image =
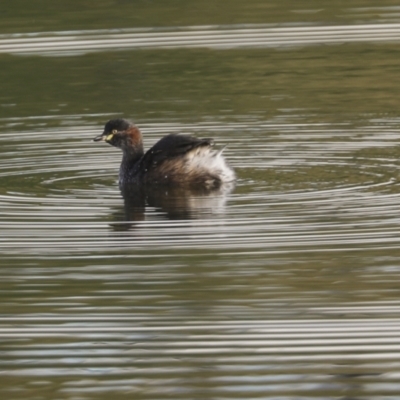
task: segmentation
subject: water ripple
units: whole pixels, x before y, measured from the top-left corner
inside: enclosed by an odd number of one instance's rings
[[[291,26],[275,27],[259,25],[221,26],[204,26],[160,28],[59,32],[4,35],[0,36],[0,53],[19,54],[39,54],[52,56],[82,54],[90,52],[117,50],[189,48],[207,48],[216,49],[300,46],[323,44],[334,44],[364,42],[400,42],[400,24],[396,23],[389,24],[378,24],[323,26]]]
[[[43,328],[32,325],[32,318],[26,319],[27,326],[0,329],[0,337],[8,342],[7,350],[2,352],[0,380],[6,390],[10,387],[7,378],[35,380],[36,386],[40,388],[40,379],[63,377],[63,385],[58,389],[59,393],[104,393],[111,392],[115,395],[140,392],[149,395],[161,395],[170,394],[177,398],[187,398],[187,394],[203,390],[204,385],[222,398],[229,396],[232,392],[241,397],[279,393],[289,395],[319,395],[326,399],[332,391],[344,390],[355,385],[366,394],[373,396],[396,391],[392,386],[399,378],[400,344],[397,333],[400,327],[397,319],[360,319],[353,321],[334,319],[327,321],[312,320],[248,321],[225,322],[207,321],[175,325],[170,321],[166,325],[138,326],[127,316],[104,315],[105,320],[110,318],[110,325],[96,324],[88,315],[91,326],[78,326],[79,317],[74,316],[74,326],[60,326],[46,324],[46,318],[42,318]],[[58,342],[57,346],[35,341],[37,337]],[[122,321],[130,322],[131,326],[121,326]],[[385,370],[388,364],[392,365],[391,373]],[[24,339],[23,350],[20,349],[20,339]],[[28,389],[23,385],[20,390],[24,392]],[[369,383],[372,376],[375,383]]]
[[[147,147],[168,132],[185,132],[214,137],[219,145],[229,144],[225,154],[238,173],[239,179],[235,193],[219,193],[212,196],[198,196],[181,199],[178,205],[174,199],[140,206],[124,203],[116,182],[120,154],[115,149],[90,142],[101,128],[97,126],[59,129],[57,136],[52,130],[37,130],[33,132],[20,132],[10,144],[7,133],[1,136],[2,153],[0,178],[8,189],[0,195],[0,246],[5,254],[69,253],[132,249],[166,249],[204,248],[228,251],[250,251],[266,253],[321,251],[347,248],[355,251],[366,247],[380,249],[397,247],[400,240],[398,225],[400,208],[397,190],[397,155],[391,155],[389,150],[396,146],[400,132],[391,126],[372,126],[368,128],[334,127],[322,124],[303,124],[258,121],[250,123],[229,123],[213,122],[193,124],[165,123],[141,124]],[[40,187],[40,195],[9,188],[14,176],[27,186],[31,183]],[[371,160],[366,152],[370,150],[384,152]],[[167,218],[173,211],[176,219]],[[246,134],[246,143],[241,139]]]

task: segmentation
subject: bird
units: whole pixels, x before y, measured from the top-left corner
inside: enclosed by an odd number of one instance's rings
[[[234,182],[236,178],[235,173],[225,160],[222,154],[224,148],[217,150],[213,150],[213,140],[209,138],[199,138],[184,134],[170,134],[160,139],[155,145],[145,152],[143,144],[143,138],[138,126],[126,119],[110,119],[105,125],[103,132],[94,138],[94,142],[103,141],[122,150],[122,159],[119,172],[119,183],[120,187],[128,185],[165,186],[212,190],[219,188],[225,184]]]

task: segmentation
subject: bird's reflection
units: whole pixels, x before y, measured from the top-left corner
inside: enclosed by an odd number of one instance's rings
[[[146,220],[146,213],[152,211],[160,218],[166,218],[172,220],[176,220],[199,219],[204,218],[208,215],[223,212],[227,197],[234,190],[234,184],[230,183],[215,189],[203,189],[160,187],[147,187],[143,185],[131,185],[120,188],[123,199],[123,207],[113,213],[113,219],[115,223],[112,224],[114,230],[128,230],[134,228],[136,222]]]

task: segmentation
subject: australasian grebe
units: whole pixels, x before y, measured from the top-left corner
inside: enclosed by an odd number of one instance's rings
[[[156,184],[209,189],[217,188],[224,184],[235,180],[235,173],[226,163],[222,155],[222,150],[218,151],[212,149],[213,143],[212,139],[200,139],[189,135],[171,134],[164,137],[145,153],[143,147],[142,134],[134,124],[124,119],[113,119],[106,123],[102,134],[92,140],[97,141],[104,141],[122,150],[123,154],[119,174],[119,185],[134,184],[142,184],[151,185]]]

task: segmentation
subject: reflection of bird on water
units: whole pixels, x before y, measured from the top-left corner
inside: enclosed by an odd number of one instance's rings
[[[147,186],[166,186],[207,190],[219,188],[225,183],[235,181],[235,175],[233,171],[226,163],[222,155],[222,150],[218,151],[212,150],[212,139],[199,139],[192,136],[171,134],[164,137],[145,153],[143,147],[142,136],[138,128],[130,122],[124,119],[115,119],[107,122],[101,135],[97,136],[93,141],[104,141],[122,150],[123,154],[119,175],[120,187],[132,184],[143,184]]]
[[[227,184],[218,189],[208,190],[207,191],[184,188],[147,187],[137,188],[133,190],[125,189],[121,190],[124,200],[124,206],[126,215],[132,217],[140,209],[143,204],[148,207],[155,209],[155,211],[160,212],[169,219],[191,219],[221,212],[224,208],[227,196],[234,187]]]
[[[124,201],[124,205],[113,213],[113,220],[117,223],[112,223],[111,225],[115,231],[125,231],[134,229],[135,223],[146,220],[146,210],[153,209],[154,217],[162,219],[166,218],[171,220],[206,219],[215,214],[223,213],[227,197],[234,187],[234,183],[227,183],[219,188],[215,188],[211,190],[199,190],[188,188],[158,186],[150,187],[143,185],[133,185],[121,187],[121,191]]]

